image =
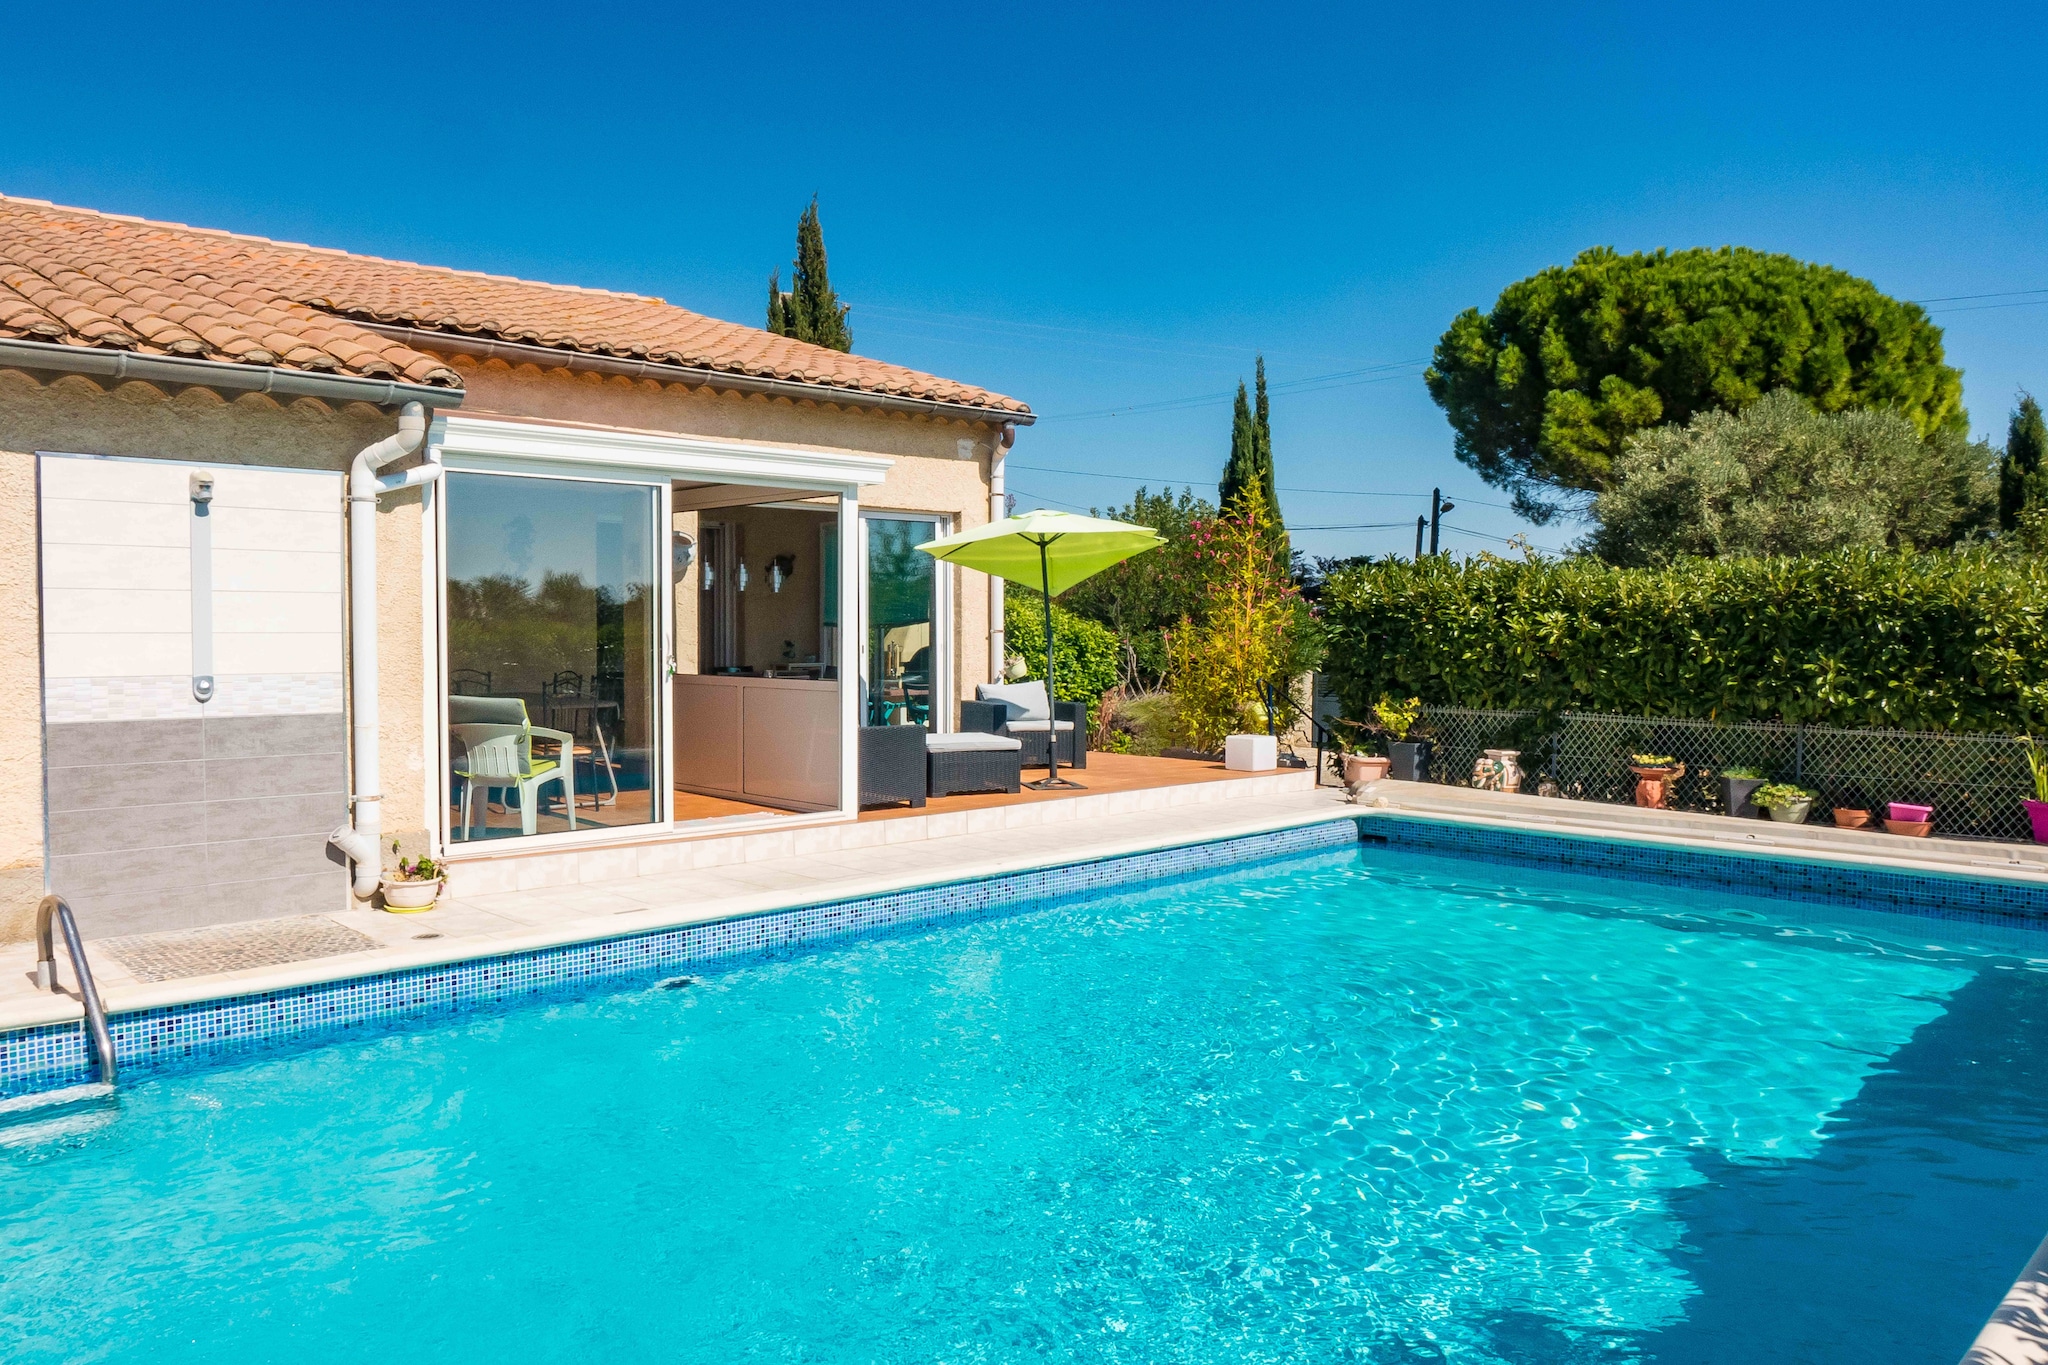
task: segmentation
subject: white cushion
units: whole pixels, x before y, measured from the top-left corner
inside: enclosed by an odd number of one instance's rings
[[[1033,721],[1010,720],[1005,728],[1014,733],[1045,733],[1050,727],[1051,722],[1041,719]],[[1073,731],[1074,725],[1071,721],[1061,720],[1056,723],[1056,727],[1059,732]]]
[[[926,749],[930,752],[1012,751],[1022,749],[1021,741],[1009,737],[983,733],[958,732],[943,734],[928,734],[925,739]]]
[[[1014,726],[1018,721],[1041,722],[1050,719],[1051,711],[1044,682],[1040,679],[1005,685],[978,685],[976,690],[977,700],[985,702],[1002,702],[1008,706],[1008,723]]]

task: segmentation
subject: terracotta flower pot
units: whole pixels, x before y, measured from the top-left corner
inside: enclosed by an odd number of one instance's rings
[[[1359,786],[1383,780],[1387,776],[1391,762],[1390,757],[1358,754],[1345,754],[1343,758],[1343,777],[1346,785]]]
[[[1635,792],[1635,803],[1640,807],[1652,809],[1667,809],[1670,784],[1685,771],[1683,763],[1667,767],[1647,767],[1631,765],[1630,771],[1639,778]]]
[[[1864,828],[1869,825],[1871,818],[1870,811],[1838,807],[1833,809],[1833,818],[1838,827],[1848,829]]]
[[[1892,834],[1909,837],[1928,837],[1931,830],[1931,822],[1906,821],[1888,818],[1884,821],[1886,829]]]

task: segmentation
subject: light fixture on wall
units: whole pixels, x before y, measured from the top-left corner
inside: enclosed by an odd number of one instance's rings
[[[686,532],[677,531],[672,533],[672,579],[679,583],[686,581],[694,557],[695,539]]]
[[[745,561],[739,561],[736,570],[736,583],[738,592],[743,592],[747,589],[749,582],[749,572]]]
[[[795,558],[794,554],[782,554],[774,557],[771,561],[769,569],[769,579],[772,592],[779,594],[783,585],[793,574]]]

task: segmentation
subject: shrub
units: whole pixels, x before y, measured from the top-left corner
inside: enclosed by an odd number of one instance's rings
[[[1195,750],[1220,750],[1229,734],[1265,729],[1262,685],[1285,688],[1293,671],[1294,638],[1302,612],[1297,591],[1276,562],[1270,530],[1271,515],[1260,496],[1246,492],[1224,516],[1197,526],[1194,539],[1205,570],[1200,621],[1186,621],[1170,640],[1171,680],[1180,739]]]
[[[1382,694],[1421,696],[1426,703],[1555,713],[1568,711],[1976,732],[2022,732],[2048,708],[2048,563],[1981,550],[1922,555],[1850,550],[1812,558],[1689,560],[1662,569],[1617,569],[1592,561],[1377,562],[1339,572],[1321,597],[1330,650],[1326,670],[1346,715],[1363,720]]]
[[[1057,700],[1086,702],[1092,712],[1098,708],[1102,694],[1120,682],[1121,649],[1116,636],[1104,626],[1075,615],[1055,603],[1053,607]],[[1011,583],[1004,594],[1006,649],[1025,659],[1029,678],[1045,678],[1044,601],[1040,593]]]

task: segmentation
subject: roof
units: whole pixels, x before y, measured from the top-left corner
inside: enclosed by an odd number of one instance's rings
[[[466,337],[539,346],[571,353],[632,360],[1024,415],[1028,405],[983,389],[697,314],[657,298],[421,265],[0,195],[0,337],[459,388],[462,378],[413,333],[399,341],[362,323],[449,334],[452,353]]]

